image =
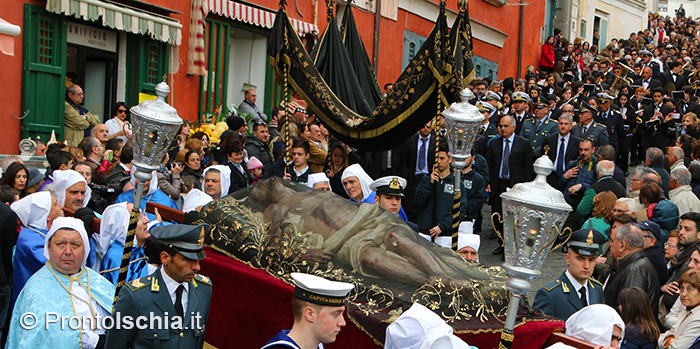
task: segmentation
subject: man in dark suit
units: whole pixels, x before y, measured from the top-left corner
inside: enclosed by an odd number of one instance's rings
[[[663,86],[662,82],[658,79],[652,78],[652,68],[647,66],[642,68],[641,79],[634,81],[634,85],[642,86],[645,90],[652,91],[658,88],[662,88]]]
[[[596,263],[596,258],[599,253],[599,247],[607,241],[606,236],[594,229],[582,229],[573,233],[568,243],[568,249],[565,255],[568,268],[558,279],[542,286],[537,292],[532,307],[541,309],[543,313],[566,321],[572,314],[588,305],[603,303],[603,285],[591,277]]]
[[[661,74],[661,81],[667,95],[670,95],[672,91],[680,90],[683,86],[687,85],[688,82],[685,76],[681,75],[680,72],[682,68],[682,63],[675,61],[673,61],[668,63],[669,70],[668,70]],[[668,85],[672,83],[672,89],[665,90]]]
[[[530,142],[526,139],[515,134],[516,125],[513,117],[506,115],[501,118],[497,126],[500,137],[492,139],[488,146],[487,156],[490,172],[490,183],[486,190],[491,192],[490,203],[492,207],[492,212],[497,212],[502,215],[502,203],[500,194],[506,191],[506,189],[518,183],[530,181],[534,178],[533,166],[534,158]],[[493,254],[503,254],[503,248],[500,244]],[[502,231],[502,224],[498,224],[493,228]]]
[[[662,149],[669,144],[669,140],[666,134],[667,128],[664,120],[669,113],[673,112],[673,108],[663,103],[663,93],[661,89],[657,89],[652,92],[653,103],[644,108],[642,115],[643,122],[637,131],[643,136],[641,145],[642,147],[642,153],[646,152],[646,149],[650,147],[657,147]]]
[[[416,186],[420,181],[422,177],[427,176],[432,172],[435,160],[435,151],[436,137],[432,132],[432,123],[428,122],[415,134],[403,143],[400,153],[401,158],[399,162],[401,169],[401,177],[405,178],[408,183],[406,192],[406,199],[404,203],[404,207],[409,221],[416,221],[419,210],[419,208],[414,205],[413,200]],[[440,142],[444,144],[445,140],[441,138]]]
[[[199,261],[205,258],[204,239],[210,228],[207,224],[196,226],[181,224],[154,227],[150,232],[153,238],[158,239],[161,267],[151,275],[130,282],[120,290],[118,300],[114,306],[114,317],[123,319],[128,316],[135,320],[140,316],[163,319],[164,323],[178,316],[182,319],[182,328],[169,327],[144,329],[134,326],[128,329],[124,326],[111,328],[107,333],[105,348],[202,348],[204,344],[205,328],[209,312],[212,290],[211,279],[196,273],[200,270]]]
[[[558,128],[559,133],[546,137],[543,144],[543,153],[547,154],[554,163],[554,170],[548,177],[548,183],[557,189],[563,192],[568,181],[562,177],[569,162],[575,160],[578,156],[578,146],[581,139],[571,134],[573,119],[573,105],[567,104],[562,107],[562,113],[559,118]]]

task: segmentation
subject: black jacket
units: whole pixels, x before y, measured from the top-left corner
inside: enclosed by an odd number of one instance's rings
[[[635,286],[642,288],[647,294],[651,302],[652,310],[652,314],[658,314],[658,303],[660,295],[660,289],[659,278],[653,265],[646,256],[644,251],[640,250],[628,254],[620,259],[618,267],[611,271],[607,284],[604,291],[604,299],[606,304],[618,310],[619,305],[618,296],[621,290]]]
[[[231,171],[230,185],[228,193],[229,194],[236,192],[238,190],[248,187],[254,180],[253,176],[247,169],[247,164],[244,160],[241,164],[242,168],[244,169],[244,173],[241,173],[231,161],[228,161],[227,164]]]
[[[581,139],[571,134],[570,134],[568,142],[566,146],[566,152],[564,156],[564,161],[562,165],[563,171],[566,171],[567,164],[577,158],[579,154],[578,149]],[[548,150],[547,154],[552,162],[555,163],[557,158],[560,145],[559,143],[559,133],[558,133],[545,137],[543,144],[543,150],[546,146]],[[548,177],[548,183],[555,188],[561,191],[565,189],[567,181],[559,177],[555,168]]]
[[[661,247],[657,246],[651,246],[651,247],[644,249],[645,254],[652,264],[653,264],[659,278],[660,285],[664,285],[668,281],[669,277],[669,272],[666,265],[666,260],[664,255],[665,251]]]
[[[264,171],[268,171],[269,167],[273,163],[273,159],[268,147],[259,139],[251,135],[247,140],[245,146],[249,158],[255,156],[263,165]]]

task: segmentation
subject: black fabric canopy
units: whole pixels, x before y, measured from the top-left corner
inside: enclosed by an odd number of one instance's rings
[[[268,45],[268,54],[275,69],[276,78],[279,83],[286,83],[307,102],[309,108],[337,138],[349,145],[362,150],[385,150],[394,148],[417,131],[438,113],[438,98],[440,98],[440,111],[459,99],[459,92],[474,74],[471,62],[463,62],[471,59],[471,33],[460,33],[469,26],[458,26],[461,20],[456,21],[451,34],[448,29],[444,5],[442,5],[434,27],[424,43],[395,83],[389,94],[372,111],[364,94],[357,95],[360,80],[353,74],[348,74],[351,59],[343,47],[344,55],[335,43],[331,48],[323,49],[325,39],[340,42],[340,34],[337,29],[335,19],[331,18],[328,28],[314,50],[316,59],[327,58],[321,67],[317,67],[299,40],[283,5],[278,12]],[[466,4],[460,6],[460,16],[467,25]],[[459,68],[458,76],[454,76],[455,67]],[[364,104],[370,110],[365,114]],[[459,47],[451,47],[457,43]]]

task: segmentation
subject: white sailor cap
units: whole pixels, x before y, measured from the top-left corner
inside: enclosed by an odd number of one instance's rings
[[[611,101],[615,98],[605,92],[601,92],[597,94],[598,98],[599,99],[601,103],[606,103]]]
[[[483,101],[479,101],[476,105],[480,112],[491,112],[496,109],[495,108],[495,107],[489,103]]]
[[[513,102],[520,101],[528,102],[530,101],[530,97],[525,93],[521,91],[516,91],[518,92],[514,92],[512,96],[512,100]]]
[[[496,93],[492,91],[486,91],[483,99],[486,100],[495,100],[500,101],[501,99],[501,97]]]
[[[302,273],[292,273],[290,274],[296,285],[294,293],[294,297],[316,304],[328,306],[342,306],[348,293],[354,288],[353,284],[342,282],[331,281],[321,277],[314,275]]]
[[[403,192],[406,187],[407,182],[404,178],[396,176],[387,176],[378,179],[371,183],[370,189],[374,191],[378,194],[383,194],[393,196],[404,196]]]

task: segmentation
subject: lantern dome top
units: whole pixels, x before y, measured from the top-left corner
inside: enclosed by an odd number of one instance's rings
[[[571,206],[566,202],[562,193],[549,185],[545,178],[552,172],[554,165],[547,155],[543,155],[535,161],[534,166],[535,173],[537,174],[535,180],[525,183],[519,183],[500,196],[504,199],[515,202],[519,204],[534,206],[543,211],[564,211],[568,212],[572,210]]]
[[[468,102],[473,96],[471,89],[465,88],[460,92],[461,102],[455,102],[450,105],[450,107],[443,112],[444,118],[466,122],[480,122],[484,120],[484,116],[479,111],[477,107]]]
[[[165,98],[170,94],[170,88],[166,82],[161,82],[156,86],[155,91],[157,96],[155,100],[149,100],[143,101],[139,104],[131,108],[132,118],[134,115],[162,123],[172,125],[178,125],[182,124],[182,120],[178,115],[176,109],[166,103]]]

